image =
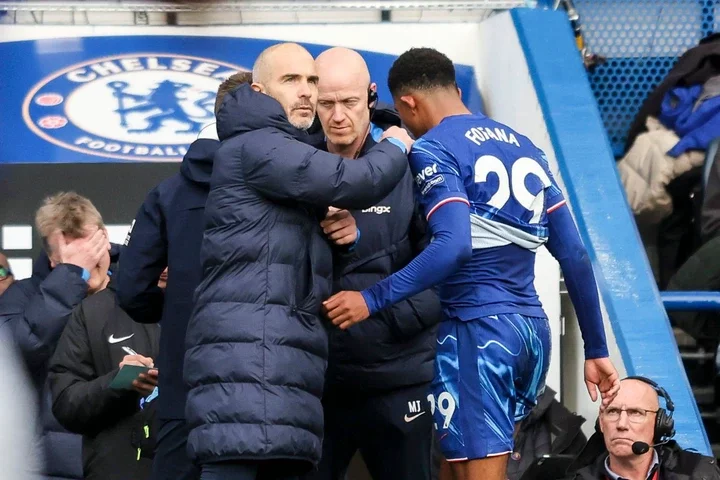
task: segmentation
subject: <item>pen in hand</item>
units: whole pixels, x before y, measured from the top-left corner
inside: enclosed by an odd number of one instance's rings
[[[122,349],[124,351],[129,355],[139,355],[139,354],[129,347],[123,346]]]
[[[129,355],[134,355],[141,356],[131,348],[126,346],[122,346],[124,347],[121,347],[125,353],[126,353]],[[148,366],[151,368],[154,368],[154,365],[152,364]]]

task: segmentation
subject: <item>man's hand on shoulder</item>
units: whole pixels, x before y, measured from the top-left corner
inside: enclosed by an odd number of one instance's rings
[[[382,140],[387,139],[393,139],[398,140],[404,144],[406,148],[405,153],[409,152],[414,142],[405,129],[396,126],[392,126],[385,130],[381,138]]]
[[[332,207],[330,207],[325,218],[321,223],[324,232],[333,243],[339,246],[351,245],[357,240],[358,232],[356,222],[351,213],[347,210],[342,210]]]
[[[355,324],[368,318],[370,314],[365,300],[361,293],[356,291],[343,291],[334,295],[323,303],[323,307],[328,317],[333,324],[344,330]]]

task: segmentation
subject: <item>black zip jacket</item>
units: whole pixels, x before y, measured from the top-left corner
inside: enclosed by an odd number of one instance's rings
[[[371,317],[346,330],[329,327],[330,353],[327,377],[328,388],[347,391],[360,391],[371,394],[424,383],[432,381],[437,327],[442,316],[439,301],[435,291],[426,290]],[[408,167],[405,175],[388,196],[370,208],[351,211],[360,232],[360,238],[354,250],[348,254],[335,253],[333,291],[351,290],[360,291],[405,267],[428,243],[426,223],[414,200],[412,176]],[[375,112],[370,133],[360,153],[361,157],[374,146],[384,130],[392,125],[400,125],[400,119],[394,111],[380,106]]]
[[[157,359],[160,326],[137,324],[119,307],[112,280],[106,289],[86,298],[74,311],[61,337],[50,366],[49,381],[53,399],[52,412],[65,429],[83,435],[83,467],[85,480],[142,480],[150,476],[152,461],[145,459],[137,460],[137,451],[130,443],[135,414],[139,411],[140,394],[134,391],[121,391],[110,389],[109,385],[119,369],[118,365],[127,353],[121,347],[129,347],[141,355]]]

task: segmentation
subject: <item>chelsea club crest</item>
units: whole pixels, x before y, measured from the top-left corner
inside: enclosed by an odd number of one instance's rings
[[[78,152],[112,159],[154,161],[180,161],[204,125],[214,121],[214,106],[216,93],[221,82],[231,75],[246,68],[209,59],[179,55],[146,53],[99,58],[71,66],[42,80],[28,94],[23,103],[23,117],[26,124],[33,132],[48,142]]]

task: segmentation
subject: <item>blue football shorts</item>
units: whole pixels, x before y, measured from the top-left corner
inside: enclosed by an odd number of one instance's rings
[[[442,451],[448,461],[460,461],[484,458],[512,452],[515,423],[523,420],[531,411],[544,388],[550,357],[551,342],[549,322],[546,318],[529,317],[517,314],[504,314],[484,317],[472,321],[448,320],[441,323],[438,332],[434,379],[429,397],[438,440]]]

